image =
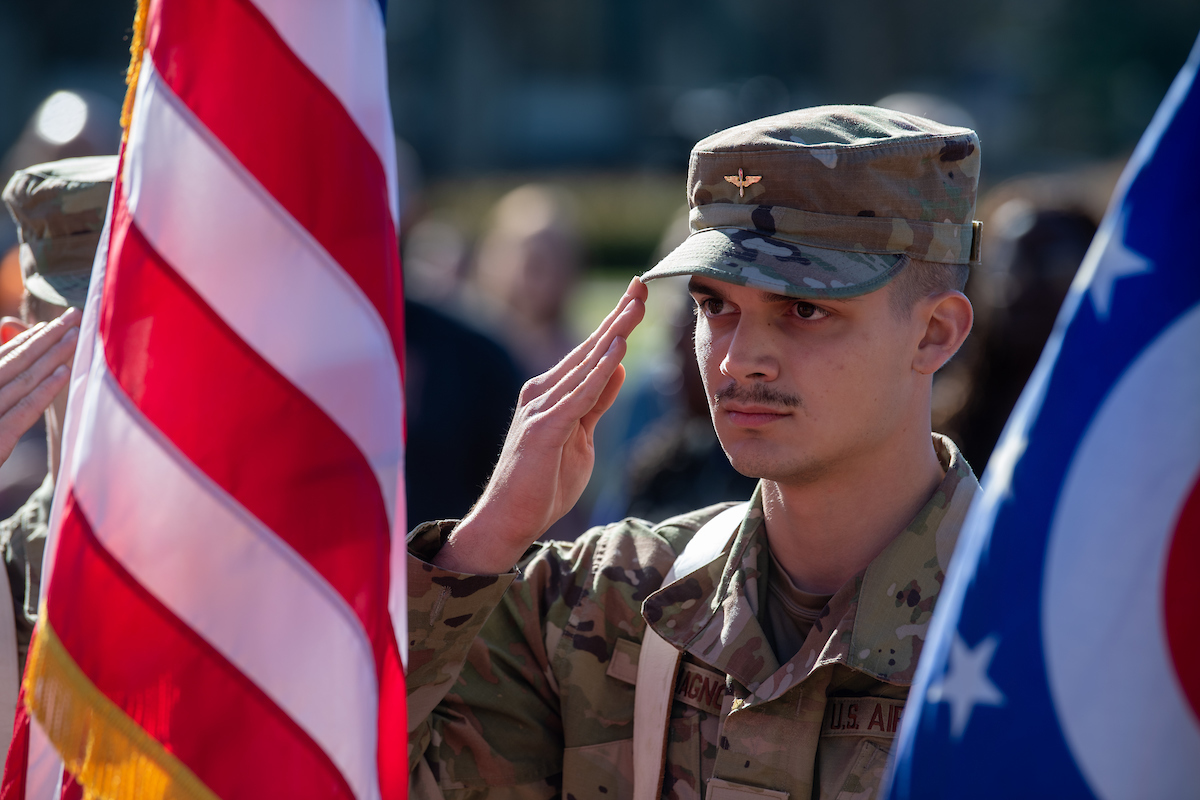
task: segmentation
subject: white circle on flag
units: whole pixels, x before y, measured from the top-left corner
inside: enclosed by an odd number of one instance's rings
[[[1122,374],[1093,419],[1071,461],[1051,526],[1042,590],[1042,636],[1052,700],[1067,744],[1090,788],[1100,800],[1194,796],[1200,783],[1200,723],[1189,703],[1173,665],[1163,613],[1166,564],[1177,519],[1200,471],[1200,304],[1161,333]]]

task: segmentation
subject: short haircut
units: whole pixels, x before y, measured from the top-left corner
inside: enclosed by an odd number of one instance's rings
[[[931,295],[947,291],[963,291],[969,275],[969,266],[965,264],[942,264],[910,258],[910,263],[904,267],[892,282],[892,290],[891,303],[893,311],[900,317],[906,317],[918,301]]]

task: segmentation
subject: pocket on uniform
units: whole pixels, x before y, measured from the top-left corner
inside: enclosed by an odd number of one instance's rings
[[[572,797],[576,800],[617,800],[632,796],[632,779],[633,773],[632,738],[599,744],[565,748],[563,759],[563,798]]]
[[[840,788],[835,796],[835,800],[871,800],[877,796],[883,777],[889,750],[874,741],[864,740],[861,745]]]

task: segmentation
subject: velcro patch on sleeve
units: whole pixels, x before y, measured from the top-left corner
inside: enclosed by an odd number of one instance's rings
[[[615,644],[614,650],[606,670],[607,675],[629,684],[636,684],[639,658],[640,654],[640,645],[632,641],[624,639],[618,639]]]
[[[711,800],[788,800],[789,792],[774,790],[727,781],[721,779],[713,778],[708,781],[707,797]]]
[[[835,697],[828,700],[821,736],[851,736],[862,737],[866,736],[891,739],[899,728],[902,713],[905,705],[904,701],[884,698],[862,697],[839,698]]]

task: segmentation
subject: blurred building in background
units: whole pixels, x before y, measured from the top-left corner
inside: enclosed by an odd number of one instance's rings
[[[1115,0],[1017,0],[952,6],[926,0],[872,0],[836,3],[765,0],[586,0],[564,4],[548,0],[392,0],[388,20],[392,87],[397,126],[438,175],[521,169],[636,167],[681,170],[693,141],[728,125],[795,107],[831,102],[870,102],[901,91],[942,95],[966,110],[978,124],[993,177],[1053,166],[1066,156],[1078,159],[1115,154],[1130,146],[1145,125],[1200,29],[1200,7],[1186,0],[1149,0],[1135,5]]]
[[[716,129],[792,107],[830,102],[871,102],[902,91],[939,94],[966,110],[977,123],[992,179],[1053,167],[1064,158],[1110,157],[1127,150],[1145,125],[1200,29],[1200,5],[1190,0],[1013,0],[948,7],[932,0],[863,0],[837,3],[763,0],[390,0],[387,21],[392,99],[398,133],[416,147],[431,178],[517,170],[641,168],[681,171],[691,143]],[[0,149],[10,147],[39,103],[59,88],[96,93],[120,101],[133,8],[132,0],[1,0],[0,5]]]

